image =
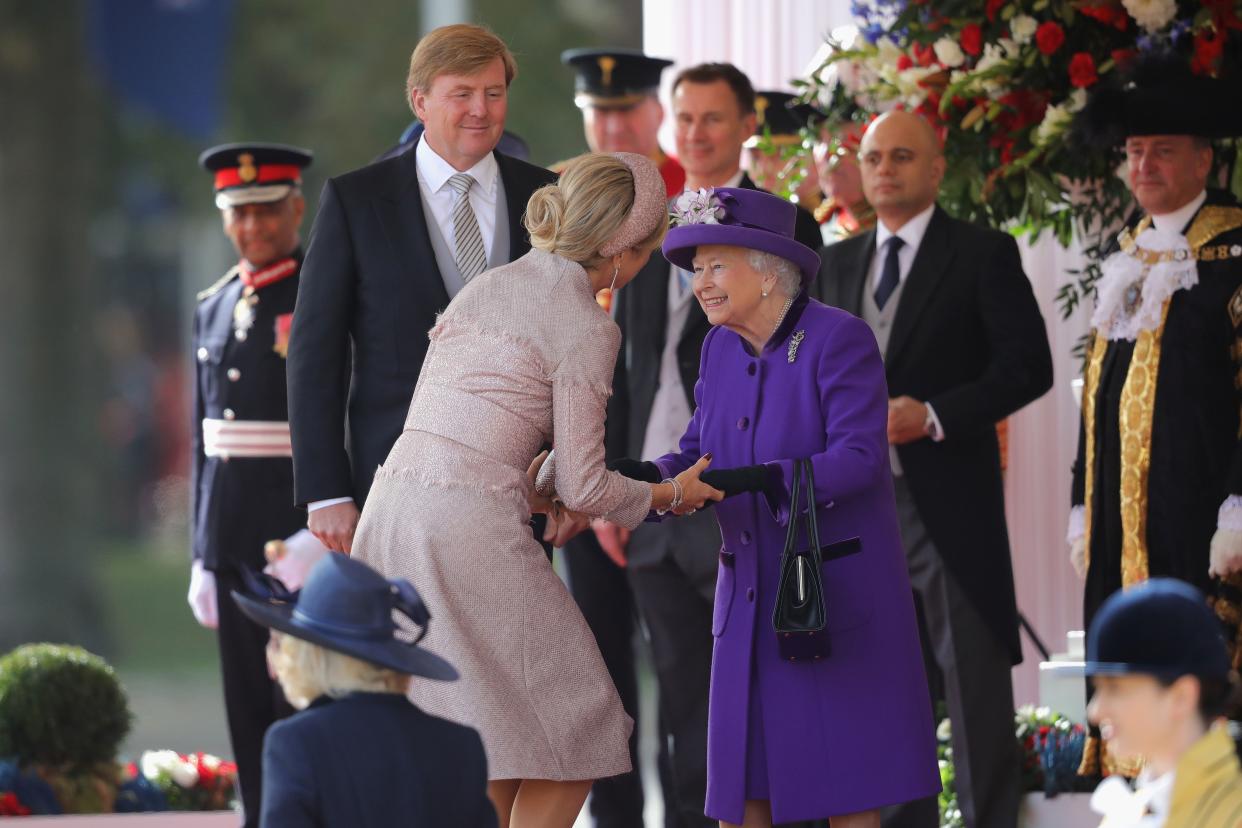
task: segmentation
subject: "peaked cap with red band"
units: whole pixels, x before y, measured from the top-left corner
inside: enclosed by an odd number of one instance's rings
[[[311,151],[288,145],[265,143],[231,143],[210,148],[200,155],[199,162],[203,168],[213,173],[217,207],[221,209],[247,204],[279,201],[301,184],[301,170],[310,165],[313,157]]]

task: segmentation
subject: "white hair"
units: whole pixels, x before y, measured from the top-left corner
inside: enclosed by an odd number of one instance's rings
[[[272,631],[273,644],[277,646],[277,651],[272,659],[278,679],[289,702],[300,710],[320,696],[340,698],[353,692],[387,692],[404,694],[408,685],[408,675],[337,652],[293,636]]]
[[[776,278],[776,290],[786,297],[796,296],[801,289],[802,275],[798,266],[789,260],[765,251],[750,249],[748,257],[748,263],[752,269],[761,274],[773,274]]]

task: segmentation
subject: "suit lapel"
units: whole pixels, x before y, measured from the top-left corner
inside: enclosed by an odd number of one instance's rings
[[[838,298],[841,308],[857,316],[862,317],[863,293],[875,248],[875,229],[859,234],[858,241],[852,245],[851,255],[841,262],[842,270],[838,277]]]
[[[423,308],[434,314],[448,305],[449,299],[437,262],[429,234],[417,176],[415,147],[401,156],[401,168],[392,188],[374,203],[393,251],[396,268],[396,297],[401,310],[398,319],[415,320],[417,310]]]
[[[515,261],[530,251],[528,235],[522,221],[530,194],[517,178],[515,168],[508,157],[494,150],[504,190],[509,226],[510,262]]]
[[[949,217],[937,206],[921,242],[905,284],[896,312],[886,356],[886,363],[891,366],[900,358],[903,347],[907,344],[924,308],[931,299],[946,273],[953,257],[953,249],[949,239],[952,229]]]

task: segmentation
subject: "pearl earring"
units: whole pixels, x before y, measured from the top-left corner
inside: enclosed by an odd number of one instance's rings
[[[761,293],[761,297],[766,299],[769,294],[770,293],[766,290],[762,290]]]

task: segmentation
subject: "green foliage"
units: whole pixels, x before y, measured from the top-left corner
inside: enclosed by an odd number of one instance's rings
[[[32,644],[19,647],[0,659],[0,756],[15,756],[21,765],[34,764],[84,770],[99,763],[111,762],[130,728],[132,719],[125,694],[112,668],[102,659],[79,647],[51,644]]]

